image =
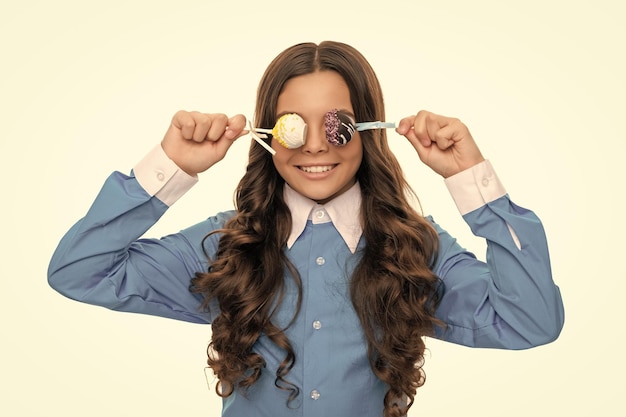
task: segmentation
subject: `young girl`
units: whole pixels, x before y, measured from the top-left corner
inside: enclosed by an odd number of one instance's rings
[[[65,234],[50,263],[49,285],[72,299],[120,310],[213,325],[207,360],[218,378],[217,393],[224,398],[223,416],[405,416],[423,382],[424,335],[474,347],[523,349],[551,342],[559,335],[563,322],[563,307],[558,288],[553,283],[545,234],[535,214],[512,203],[488,161],[484,159],[465,125],[458,120],[423,111],[401,120],[395,130],[412,144],[421,160],[443,177],[462,215],[475,234],[488,240],[487,263],[479,261],[429,217],[423,217],[409,204],[409,187],[397,161],[387,145],[386,130],[364,122],[385,121],[382,91],[371,67],[359,51],[339,42],[297,44],[281,53],[268,67],[258,87],[254,129],[243,116],[179,111],[175,114],[162,142],[135,166],[130,176],[115,172],[108,178],[88,213]],[[247,169],[236,190],[236,210],[223,212],[180,232],[158,239],[139,239],[197,180],[197,175],[224,158],[234,139],[275,126],[264,147],[252,140]]]

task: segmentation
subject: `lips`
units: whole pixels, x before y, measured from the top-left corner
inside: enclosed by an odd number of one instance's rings
[[[321,165],[319,166],[299,166],[298,168],[303,171],[307,173],[320,173],[327,172],[333,169],[335,165]]]

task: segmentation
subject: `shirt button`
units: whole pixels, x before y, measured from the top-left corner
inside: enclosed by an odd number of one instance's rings
[[[316,211],[315,215],[317,218],[318,219],[323,219],[325,216],[325,211],[323,210],[319,210],[317,211]]]
[[[320,266],[325,264],[325,260],[324,258],[320,256],[321,257],[316,258],[316,264]]]
[[[320,393],[318,390],[312,390],[310,394],[310,396],[313,400],[317,400],[319,399],[321,394]]]
[[[312,325],[315,330],[317,330],[321,329],[322,325],[321,321],[317,320],[316,320],[314,321],[313,321]]]
[[[485,178],[482,179],[482,185],[486,187],[489,185],[490,181],[489,179],[485,177]]]
[[[159,181],[163,181],[165,177],[164,173],[160,172],[158,172],[156,176]]]

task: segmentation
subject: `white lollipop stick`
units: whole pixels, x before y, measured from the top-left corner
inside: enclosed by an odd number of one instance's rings
[[[251,121],[249,121],[250,133],[253,139],[262,146],[269,152],[273,155],[275,155],[276,151],[272,148],[264,141],[261,138],[257,133],[257,132],[266,133],[271,133],[271,130],[266,129],[254,128],[252,125]],[[268,136],[264,135],[262,136],[266,137]]]
[[[394,128],[396,127],[396,123],[392,122],[386,122],[376,121],[374,122],[366,122],[356,123],[355,127],[357,131],[360,131],[376,129],[390,128]]]

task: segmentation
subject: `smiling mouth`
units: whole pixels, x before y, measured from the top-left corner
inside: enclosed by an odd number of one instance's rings
[[[303,171],[307,173],[320,173],[327,172],[331,170],[336,166],[333,165],[329,165],[325,166],[299,166],[298,168]]]

